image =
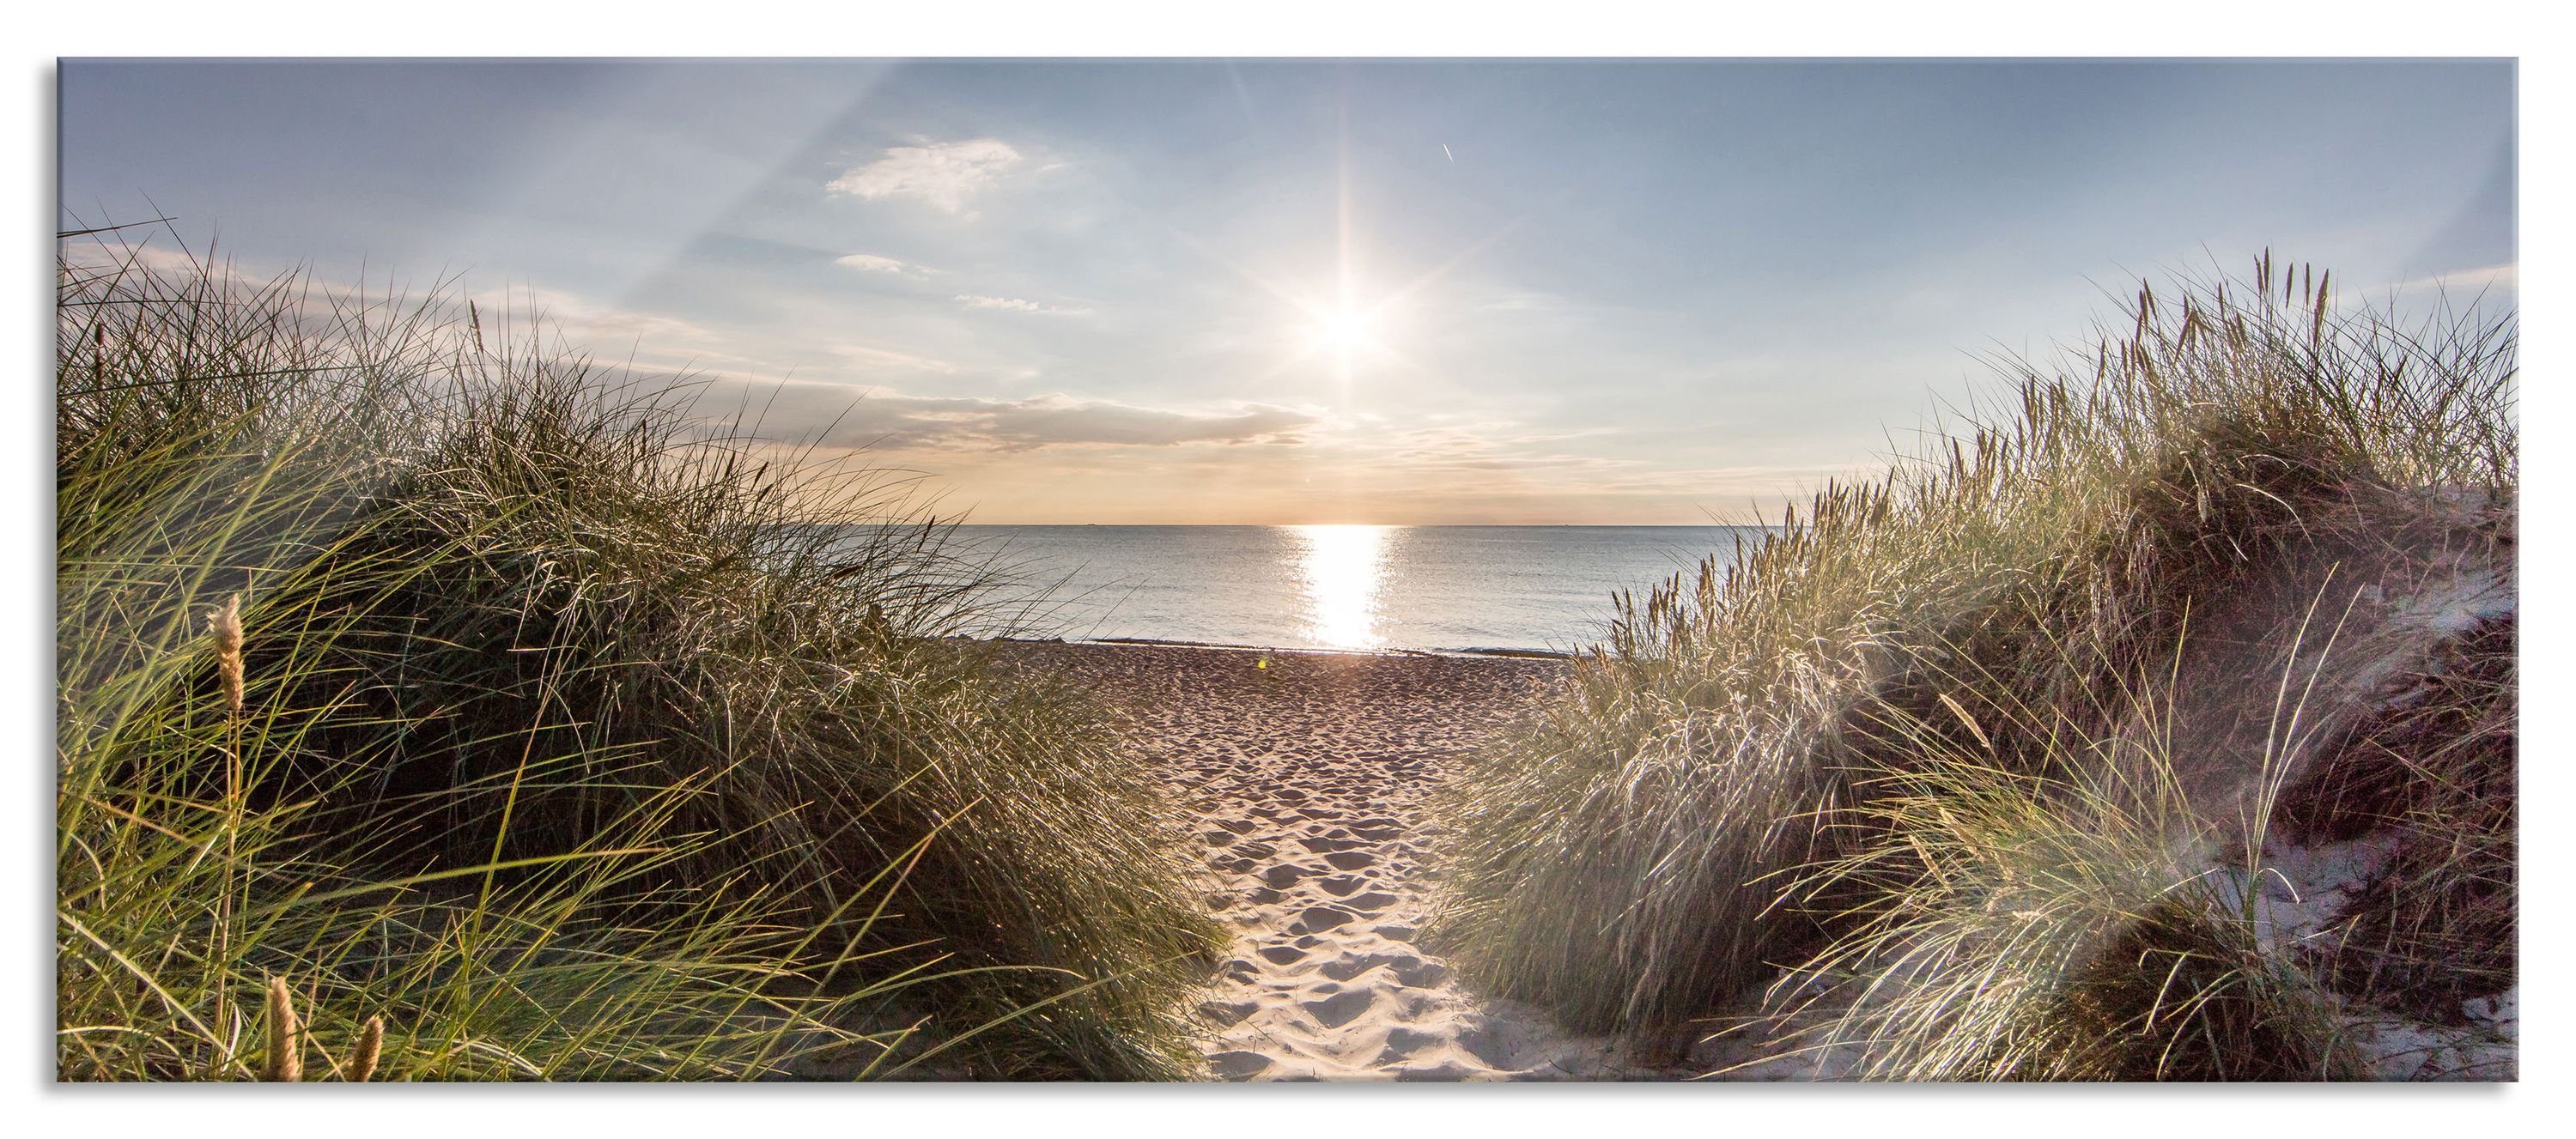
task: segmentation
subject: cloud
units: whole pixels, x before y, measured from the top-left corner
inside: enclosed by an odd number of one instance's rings
[[[1088,308],[1047,305],[1025,299],[983,295],[959,294],[952,299],[969,308],[1026,312],[1036,314],[1078,316],[1089,315],[1094,311]]]
[[[1288,434],[1318,422],[1315,416],[1289,408],[1262,404],[1242,404],[1233,412],[1211,413],[1164,410],[1104,401],[1075,400],[1058,394],[976,409],[994,435],[1019,449],[1056,443],[1078,443],[1165,446],[1198,442],[1239,442]]]
[[[870,345],[844,343],[829,346],[827,350],[859,367],[877,369],[903,369],[952,374],[960,370],[956,364],[940,359]]]
[[[183,249],[151,243],[150,238],[160,235],[149,234],[144,238],[120,241],[117,233],[84,236],[66,241],[66,257],[75,266],[87,272],[98,272],[121,268],[139,269],[157,274],[182,277],[192,276],[200,267],[229,270],[247,284],[249,275],[228,257],[210,263]]]
[[[830,193],[854,196],[871,201],[893,197],[916,197],[950,214],[963,213],[966,201],[1023,159],[1018,150],[998,140],[987,138],[963,141],[892,147],[873,163],[849,169],[826,186]]]
[[[743,403],[766,408],[764,434],[790,437],[824,446],[1017,452],[1064,446],[1126,446],[1165,447],[1199,443],[1231,444],[1294,437],[1320,421],[1317,416],[1292,408],[1250,402],[1212,411],[1157,408],[1057,393],[1013,400],[965,396],[924,396],[822,383],[740,383],[741,392],[725,394],[716,404]]]
[[[2428,290],[2464,297],[2486,292],[2518,293],[2519,281],[2518,262],[2434,274],[2402,282],[2390,288],[2398,292]]]
[[[932,272],[927,267],[880,255],[861,253],[853,253],[836,259],[835,264],[861,272],[882,273],[906,276],[918,276]]]
[[[716,328],[657,312],[600,303],[572,293],[526,284],[513,284],[496,288],[462,290],[461,299],[475,302],[489,344],[496,349],[505,344],[525,344],[533,334],[550,349],[557,347],[639,374],[705,376],[727,363],[758,369],[760,363],[733,350],[733,342]]]

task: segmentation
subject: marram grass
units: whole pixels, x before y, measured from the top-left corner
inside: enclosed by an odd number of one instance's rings
[[[2010,393],[1875,480],[1830,485],[1731,568],[1714,560],[1619,606],[1610,637],[1527,729],[1483,754],[1441,806],[1461,838],[1446,867],[1453,897],[1431,934],[1489,989],[1644,1044],[1677,1047],[1728,1023],[1845,1017],[1826,1034],[1858,1074],[1897,1078],[2335,1077],[2355,1072],[2320,1007],[2403,1001],[2394,966],[2332,968],[2252,942],[2242,897],[2202,879],[2227,848],[2258,860],[2276,804],[2307,802],[2311,813],[2407,834],[2400,889],[2444,918],[2377,922],[2371,963],[2418,961],[2474,939],[2481,970],[2461,993],[2511,985],[2511,672],[2396,716],[2374,712],[2411,690],[2384,666],[2446,644],[2409,605],[2502,574],[2508,644],[2516,466],[2514,317],[2474,303],[2412,324],[2331,295],[2330,277],[2277,271],[2267,256],[2243,279],[2142,287],[2117,320],[2052,366],[2000,360]],[[2322,800],[2316,780],[2351,769],[2372,794]]]
[[[953,554],[898,480],[761,448],[698,422],[684,401],[488,325],[479,309],[459,328],[441,303],[324,295],[297,276],[250,283],[213,264],[150,270],[134,246],[67,245],[57,316],[57,1073],[61,1079],[727,1079],[808,1076],[1165,1078],[1194,1062],[1171,1010],[1218,937],[1185,888],[1167,804],[1075,693],[998,671],[947,633],[1001,620],[990,569]]]

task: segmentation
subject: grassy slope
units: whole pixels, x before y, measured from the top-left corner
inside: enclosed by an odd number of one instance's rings
[[[2473,935],[2486,946],[2477,993],[2512,984],[2494,949],[2511,943],[2511,673],[2381,724],[2459,631],[2416,620],[2406,602],[2510,569],[2515,465],[2512,326],[2443,314],[2416,330],[2326,303],[2327,286],[2263,263],[2249,280],[2142,292],[2121,326],[2053,373],[2007,362],[2020,405],[1865,484],[1831,487],[1731,573],[1713,562],[1622,608],[1613,639],[1540,725],[1487,757],[1447,806],[1464,838],[1450,873],[1460,899],[1437,932],[1488,984],[1584,1024],[1667,1045],[1729,1017],[1803,1010],[1863,1056],[1861,1074],[1923,1078],[2346,1075],[2333,1009],[2403,1000],[2395,971],[2326,967],[2268,943],[2244,873],[2211,875],[2213,865],[2259,866],[2283,791],[2356,834],[2406,824],[2413,877],[2340,919],[2339,932],[2382,931],[2374,960]],[[2394,894],[2451,899],[2460,923],[2394,923]],[[2377,805],[2314,793],[2366,754]]]
[[[481,313],[311,297],[294,278],[259,286],[214,270],[151,273],[113,249],[103,265],[64,267],[58,378],[58,1063],[65,1078],[232,1078],[252,1073],[278,1045],[258,1030],[266,978],[287,978],[313,1074],[329,1074],[368,1015],[388,1022],[382,1078],[721,1078],[817,1072],[886,1074],[941,1047],[910,1074],[1170,1078],[1194,1062],[1169,1009],[1218,937],[1186,892],[1157,791],[1073,693],[1000,675],[943,635],[987,613],[984,571],[945,550],[942,527],[906,512],[900,483],[764,457],[563,353],[488,344]],[[229,598],[240,598],[239,709],[206,620]]]

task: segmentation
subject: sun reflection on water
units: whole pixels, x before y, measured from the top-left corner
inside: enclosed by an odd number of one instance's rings
[[[1397,527],[1368,525],[1307,525],[1286,527],[1300,544],[1300,568],[1304,579],[1307,633],[1319,644],[1331,648],[1368,649],[1382,647],[1387,641],[1378,628],[1381,606],[1381,588],[1390,534]]]

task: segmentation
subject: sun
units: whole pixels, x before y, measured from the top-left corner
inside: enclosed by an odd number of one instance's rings
[[[1338,355],[1349,355],[1372,345],[1373,328],[1370,314],[1347,307],[1340,307],[1318,313],[1309,331],[1310,346],[1317,350]]]
[[[1365,305],[1343,300],[1318,299],[1297,304],[1297,317],[1289,326],[1294,361],[1318,362],[1348,390],[1363,374],[1387,365],[1403,365],[1402,357],[1392,341],[1396,332],[1393,307],[1387,300]]]

